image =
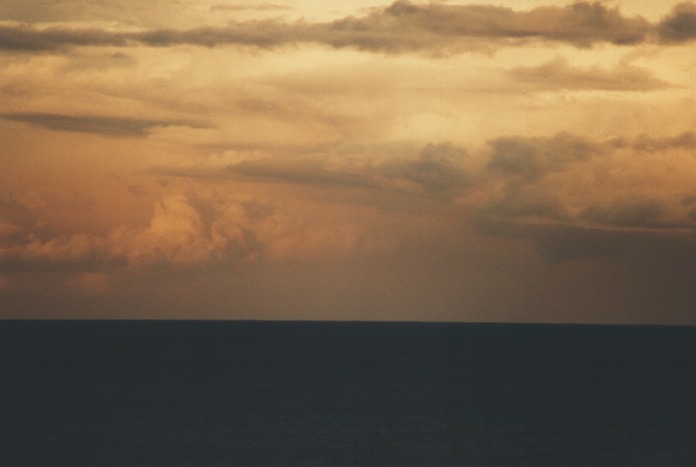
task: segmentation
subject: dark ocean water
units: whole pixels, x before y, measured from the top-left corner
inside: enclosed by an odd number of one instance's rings
[[[657,327],[384,323],[122,321],[18,322],[0,322],[0,466],[66,466],[401,465],[612,465],[696,465],[696,328]]]

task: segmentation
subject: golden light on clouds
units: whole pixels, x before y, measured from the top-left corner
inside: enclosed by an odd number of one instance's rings
[[[120,318],[371,319],[664,323],[694,323],[692,278],[696,268],[696,90],[692,80],[696,63],[696,4],[675,2],[407,2],[250,2],[204,1],[139,5],[126,1],[48,0],[37,9],[17,0],[0,4],[0,312],[2,317]]]

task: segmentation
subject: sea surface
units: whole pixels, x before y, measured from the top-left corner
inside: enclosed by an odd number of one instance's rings
[[[696,327],[533,325],[422,323],[171,321],[0,321],[0,466],[264,466],[281,465],[506,466],[510,465],[551,466],[663,466],[696,465]]]

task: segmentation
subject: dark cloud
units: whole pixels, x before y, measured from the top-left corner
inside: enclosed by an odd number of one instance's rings
[[[688,243],[696,238],[694,196],[688,191],[680,198],[665,188],[676,171],[666,172],[650,165],[665,156],[665,151],[696,147],[693,134],[687,133],[673,137],[655,138],[643,135],[633,139],[596,141],[574,135],[562,134],[547,138],[507,137],[491,141],[492,153],[485,169],[493,178],[480,177],[474,190],[479,196],[472,204],[473,220],[479,231],[486,235],[531,240],[543,257],[552,262],[583,258],[659,256],[659,252],[668,249],[676,256]],[[642,175],[636,179],[636,163],[641,167]],[[696,259],[696,247],[687,251]],[[684,183],[677,176],[675,188]]]
[[[604,152],[602,145],[585,138],[564,133],[561,133],[549,138],[506,137],[490,141],[493,152],[487,167],[489,171],[506,175],[517,175],[529,178],[537,178],[548,172],[554,171],[576,162],[585,161]]]
[[[460,38],[515,39],[537,39],[566,42],[581,46],[588,46],[596,42],[608,42],[620,44],[636,43],[642,41],[650,28],[649,22],[641,18],[625,18],[617,9],[609,9],[598,3],[578,2],[566,7],[542,7],[520,12],[508,8],[476,5],[449,5],[438,3],[419,5],[400,0],[388,7],[361,18],[350,17],[331,23],[329,30],[345,34],[353,32],[354,45],[360,48],[393,50],[415,48],[424,48],[432,44],[426,43],[445,38],[449,40]]]
[[[660,218],[666,210],[660,200],[650,199],[644,200],[635,200],[615,202],[608,205],[592,205],[585,209],[579,216],[597,223],[622,227],[655,227],[659,225]]]
[[[283,22],[278,20],[237,22],[224,27],[202,27],[185,30],[169,29],[155,29],[137,32],[110,31],[101,29],[73,29],[65,27],[36,28],[22,24],[0,26],[0,49],[19,51],[48,51],[80,46],[126,46],[130,44],[163,47],[187,44],[200,46],[243,45],[265,48],[307,42],[323,44],[338,48],[349,47],[370,51],[396,53],[414,51],[441,52],[480,48],[485,40],[490,47],[491,40],[501,45],[537,40],[568,43],[580,47],[587,47],[596,43],[635,44],[650,40],[655,36],[665,42],[681,42],[695,37],[694,4],[681,4],[662,22],[653,25],[642,17],[626,17],[618,9],[608,8],[601,3],[578,2],[562,7],[548,6],[522,11],[499,7],[475,5],[451,5],[439,3],[416,4],[400,0],[385,8],[376,9],[365,16],[344,18],[327,23]]]
[[[692,40],[696,38],[696,4],[690,2],[677,5],[673,10],[672,13],[668,16],[657,26],[657,30],[661,39],[666,42],[683,42]]]
[[[396,183],[402,182],[419,188],[419,190],[428,193],[447,193],[460,189],[471,183],[471,176],[462,168],[462,163],[467,157],[466,151],[449,143],[429,144],[421,150],[418,158],[408,159],[393,159],[384,163],[378,170],[383,178]]]
[[[221,45],[241,45],[268,48],[282,45],[316,40],[311,33],[313,28],[309,25],[300,23],[289,24],[272,21],[252,21],[241,23],[235,23],[223,28],[202,27],[188,30],[162,29],[133,33],[126,35],[127,39],[132,42],[155,47],[166,47],[180,45],[192,45],[210,47]]]
[[[269,47],[301,40],[300,29],[286,24],[267,21],[239,23],[223,28],[204,27],[186,30],[166,29],[156,29],[139,32],[121,32],[102,29],[81,29],[61,27],[38,28],[24,24],[0,26],[0,49],[12,51],[53,51],[67,48],[83,46],[123,47],[134,44],[140,44],[156,47],[163,47],[187,44],[212,47],[217,45],[232,44]]]
[[[529,189],[524,184],[512,182],[507,185],[502,195],[493,199],[479,208],[478,215],[488,218],[527,218],[551,220],[558,221],[566,219],[568,217],[564,212],[563,207],[553,194],[543,192],[539,193]]]
[[[41,29],[23,24],[15,25],[0,25],[0,49],[12,51],[51,51],[67,47],[88,46],[125,46],[128,42],[128,34],[98,29],[75,29],[64,27],[54,27]]]
[[[622,64],[610,70],[597,68],[585,69],[572,66],[563,58],[556,59],[535,67],[521,67],[510,70],[508,76],[518,82],[540,89],[587,89],[610,90],[645,91],[665,88],[672,85],[656,77],[650,71],[626,64]]]
[[[39,113],[17,113],[15,114],[0,114],[0,118],[29,124],[50,130],[96,134],[114,137],[145,137],[152,128],[170,126],[187,126],[197,128],[206,127],[197,123],[161,120],[153,120],[129,118],[100,116],[76,116],[59,114]]]

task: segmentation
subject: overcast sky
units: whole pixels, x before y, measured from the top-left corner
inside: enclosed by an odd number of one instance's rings
[[[333,1],[136,0],[2,0],[0,12],[0,318],[44,318],[306,319],[696,324],[696,4],[667,0],[609,0],[595,3],[546,0],[496,0],[381,3],[377,0]]]

